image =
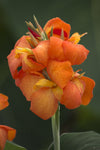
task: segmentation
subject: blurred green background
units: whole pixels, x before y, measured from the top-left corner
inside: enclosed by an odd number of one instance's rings
[[[50,19],[54,17],[59,17],[66,22],[70,24],[72,28],[71,33],[77,32],[81,33],[88,32],[88,34],[82,38],[81,43],[85,45],[90,51],[88,58],[83,64],[78,67],[83,69],[86,73],[86,75],[94,79],[96,83],[96,86],[94,90],[94,96],[90,104],[86,107],[82,106],[74,110],[67,110],[63,105],[61,108],[61,133],[66,132],[84,131],[88,131],[93,130],[100,133],[100,87],[99,89],[100,83],[100,24],[100,1],[98,0],[54,0],[49,1],[47,0],[0,0],[0,93],[3,93],[9,96],[9,100],[10,106],[4,110],[0,112],[0,124],[4,124],[12,127],[17,130],[17,135],[14,142],[20,145],[24,146],[29,150],[39,150],[46,149],[52,140],[51,119],[45,121],[39,118],[35,115],[29,110],[30,104],[25,99],[20,90],[15,86],[14,81],[11,76],[7,63],[6,57],[10,52],[14,45],[17,39],[27,32],[27,28],[25,24],[25,20],[33,22],[33,15],[34,13],[42,27],[43,27],[46,22]]]

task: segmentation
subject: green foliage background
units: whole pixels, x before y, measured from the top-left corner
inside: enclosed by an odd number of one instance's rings
[[[20,145],[24,146],[29,150],[40,150],[45,149],[51,143],[52,139],[51,120],[44,121],[33,114],[29,109],[30,104],[26,101],[24,97],[20,91],[15,85],[10,73],[9,69],[7,65],[7,61],[6,57],[10,52],[14,45],[17,39],[27,32],[27,28],[25,24],[25,20],[33,22],[33,15],[34,13],[42,26],[44,26],[46,22],[50,19],[54,17],[59,17],[66,22],[70,24],[72,28],[71,33],[77,32],[81,33],[88,32],[88,35],[82,38],[81,43],[85,45],[90,51],[88,58],[83,64],[78,67],[83,69],[86,73],[86,75],[94,79],[96,83],[96,86],[94,90],[94,96],[90,104],[86,107],[82,106],[80,108],[73,110],[67,110],[63,105],[61,108],[61,133],[66,132],[84,131],[88,131],[93,130],[100,133],[100,87],[99,89],[100,83],[100,39],[100,1],[98,0],[55,0],[48,1],[46,0],[27,0],[29,1],[23,0],[0,0],[0,93],[3,93],[9,96],[9,100],[10,106],[4,110],[0,112],[0,124],[4,124],[17,129],[17,135],[14,142]]]

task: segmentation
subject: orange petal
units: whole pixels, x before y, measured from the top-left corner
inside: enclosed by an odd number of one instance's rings
[[[80,106],[82,102],[81,99],[80,91],[79,90],[75,84],[71,81],[66,85],[65,89],[64,87],[63,95],[60,102],[62,102],[60,103],[66,106],[66,108],[70,109],[74,109]]]
[[[0,125],[0,150],[3,150],[5,146],[6,140],[12,141],[15,137],[16,135],[16,130],[10,127],[4,125]]]
[[[38,116],[43,119],[46,120],[53,116],[56,111],[58,106],[58,102],[55,97],[51,89],[52,88],[42,88],[38,90],[39,91],[34,92],[32,96],[31,97],[31,106],[30,110]]]
[[[67,40],[69,36],[71,28],[70,25],[61,20],[61,19],[57,17],[55,18],[54,18],[48,21],[44,27],[44,29],[46,33],[48,36],[49,38],[50,36],[51,29],[53,26],[53,36],[61,37],[61,32],[63,28],[64,34],[64,39]]]
[[[48,53],[49,41],[42,41],[42,43],[41,41],[35,49],[33,49],[33,52],[38,63],[40,63],[44,65],[45,66],[47,66],[48,58]]]
[[[30,37],[28,36],[22,36],[16,43],[14,47],[14,48],[19,47],[27,48],[31,48],[31,47],[27,39],[28,38]]]
[[[85,90],[82,97],[82,104],[84,105],[88,105],[91,100],[93,96],[93,89],[95,85],[94,79],[93,81],[91,78],[85,77],[80,78],[85,82]]]
[[[48,74],[52,81],[56,83],[60,88],[64,88],[68,82],[72,77],[73,71],[71,65],[72,64],[68,61],[60,62],[54,60],[50,60],[52,61],[49,61],[47,68],[47,70]]]
[[[48,54],[51,59],[55,59],[59,61],[64,61],[65,59],[63,48],[62,46],[63,40],[56,37],[53,37],[53,35],[50,39],[50,45],[48,50]]]
[[[18,86],[22,92],[24,96],[25,96],[27,100],[30,100],[30,98],[32,94],[34,91],[33,86],[34,88],[35,83],[39,81],[41,78],[42,80],[42,77],[34,74],[25,73],[21,71],[19,74],[18,78],[15,80],[16,86]]]
[[[15,79],[17,77],[18,73],[17,68],[21,66],[21,60],[22,62],[21,57],[17,58],[15,53],[15,49],[13,50],[12,50],[10,54],[7,56],[9,68],[13,78]]]
[[[5,94],[0,93],[0,110],[1,110],[5,108],[9,105],[8,100],[8,96],[4,95]]]
[[[71,42],[67,41],[64,41],[62,45],[63,45],[64,52],[66,59],[67,60],[71,62],[73,66],[74,65],[78,65],[84,62],[87,57],[87,56],[89,52],[84,46],[79,44],[75,44]]]

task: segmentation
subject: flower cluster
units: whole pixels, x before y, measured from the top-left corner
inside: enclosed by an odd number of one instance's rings
[[[70,38],[70,32],[71,28],[69,24],[66,23],[59,18],[54,18],[48,21],[44,27],[45,28],[41,28],[36,18],[34,17],[36,28],[34,26],[31,22],[26,22],[29,32],[18,40],[15,45],[14,48],[8,56],[8,62],[9,66],[13,79],[15,79],[15,83],[20,89],[27,100],[31,102],[30,110],[44,120],[48,119],[54,115],[58,107],[59,103],[63,104],[66,108],[70,109],[74,109],[78,107],[82,104],[83,105],[87,105],[90,101],[93,96],[93,89],[96,83],[91,79],[84,76],[84,73],[79,74],[80,69],[74,72],[72,65],[78,65],[83,63],[87,57],[89,51],[83,45],[79,44],[80,38],[86,34],[79,35],[78,33],[74,33]]]

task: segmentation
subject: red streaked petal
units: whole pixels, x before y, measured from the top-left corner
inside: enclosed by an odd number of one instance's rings
[[[87,56],[89,52],[84,46],[79,44],[75,44],[71,42],[67,41],[64,41],[62,45],[64,50],[64,53],[66,60],[70,61],[72,64],[73,65],[78,65],[84,62],[87,57]]]
[[[42,88],[38,90],[39,91],[34,92],[32,96],[31,97],[31,106],[30,110],[38,116],[43,119],[46,120],[53,116],[54,115],[56,111],[58,106],[58,102],[55,97],[51,89],[52,88]]]
[[[95,85],[94,79],[93,81],[91,78],[90,78],[83,76],[82,78],[81,76],[81,81],[82,79],[85,83],[85,88],[82,98],[82,104],[84,105],[88,105],[91,100],[93,96],[93,89]]]
[[[0,93],[0,110],[1,110],[5,108],[9,105],[8,100],[8,96],[4,95],[5,94]]]
[[[71,65],[72,64],[68,61],[60,62],[54,60],[50,60],[52,61],[49,61],[47,68],[47,71],[49,76],[53,82],[57,84],[60,88],[64,88],[68,82],[72,77],[73,71]]]
[[[70,26],[70,25],[61,20],[61,19],[57,17],[55,18],[54,18],[48,21],[44,27],[44,29],[46,33],[48,36],[49,38],[50,36],[51,29],[53,26],[53,36],[61,37],[59,36],[61,36],[61,32],[63,28],[64,34],[64,39],[67,40],[69,36],[71,27]]]
[[[26,73],[22,71],[20,72],[18,77],[15,81],[16,86],[18,86],[22,92],[24,96],[25,96],[27,100],[30,100],[30,98],[32,94],[34,91],[33,86],[34,88],[35,83],[39,81],[41,78],[42,80],[42,77],[38,75]]]
[[[66,86],[63,91],[63,95],[60,102],[62,102],[60,103],[66,106],[66,108],[70,109],[74,109],[80,106],[82,102],[81,99],[80,91],[79,90],[75,84],[71,81],[66,85]]]
[[[54,36],[50,37],[50,45],[48,50],[48,54],[50,58],[50,59],[54,59],[60,61],[64,61],[65,59],[63,48],[62,46],[63,40],[56,37],[52,37]]]
[[[41,41],[35,49],[33,49],[33,52],[38,63],[40,63],[44,65],[45,66],[47,66],[48,58],[48,53],[49,41],[42,41],[42,43]]]
[[[28,29],[32,34],[35,38],[39,37],[41,36],[28,27]]]

